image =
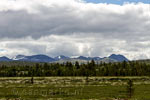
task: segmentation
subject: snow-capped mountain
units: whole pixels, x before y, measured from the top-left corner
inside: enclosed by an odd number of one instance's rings
[[[14,57],[11,59],[16,60],[25,59],[26,56],[24,55],[18,55]]]
[[[22,61],[37,62],[59,62],[57,63],[62,62],[67,62],[67,61],[71,62],[80,61],[82,64],[82,62],[84,63],[91,60],[95,60],[97,62],[117,62],[128,61],[128,60],[125,56],[121,55],[119,55],[113,54],[108,57],[101,58],[99,57],[87,57],[83,56],[69,57],[62,55],[58,56],[53,58],[46,55],[39,54],[39,55],[26,56],[24,55],[16,55],[18,56],[11,58],[13,59],[10,59],[4,56],[5,57],[0,57],[0,61]]]
[[[20,61],[24,61],[37,62],[51,62],[55,61],[55,59],[45,55],[38,55],[26,56],[22,55],[18,55],[13,59]]]
[[[79,56],[74,59],[88,60],[101,60],[103,58],[97,57],[87,57],[83,56]]]
[[[53,59],[58,60],[71,59],[69,57],[62,55],[58,56],[57,56]]]

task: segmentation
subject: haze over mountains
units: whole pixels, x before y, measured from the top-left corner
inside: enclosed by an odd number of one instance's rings
[[[68,61],[74,63],[77,61],[79,61],[81,63],[85,63],[91,60],[93,60],[97,62],[107,62],[105,63],[112,62],[116,62],[129,61],[125,56],[118,54],[120,55],[113,54],[108,57],[102,57],[104,58],[98,57],[89,57],[81,56],[73,57],[69,57],[62,55],[55,57],[50,57],[46,55],[39,54],[39,55],[26,56],[24,55],[18,55],[10,59],[10,58],[3,56],[4,57],[0,57],[0,61],[21,61],[36,62],[48,62],[52,63],[54,62],[63,63]]]

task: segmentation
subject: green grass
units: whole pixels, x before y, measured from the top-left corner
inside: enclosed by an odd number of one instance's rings
[[[31,84],[30,81],[31,78],[27,77],[22,78],[22,77],[13,78],[9,77],[10,78],[0,78],[0,100],[12,100],[16,98],[18,98],[18,100],[86,100],[90,99],[97,100],[116,100],[120,98],[125,99],[128,97],[126,92],[127,80],[131,78],[134,82],[134,89],[135,89],[133,97],[127,100],[150,100],[150,82],[149,77],[90,77],[88,83],[86,83],[85,79],[87,78],[83,77],[38,77],[34,78],[34,84]]]

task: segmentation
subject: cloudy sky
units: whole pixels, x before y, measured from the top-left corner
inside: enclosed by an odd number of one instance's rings
[[[5,56],[12,57],[19,54],[29,55],[40,54],[46,54],[53,57],[58,55],[75,56],[81,55],[86,56],[99,56],[101,57],[108,56],[113,53],[118,54],[122,54],[131,59],[145,59],[150,58],[150,5],[148,4],[148,0],[128,0],[130,1],[124,0],[68,0],[0,0],[0,56]]]

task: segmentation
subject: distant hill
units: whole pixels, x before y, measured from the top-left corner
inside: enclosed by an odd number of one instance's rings
[[[125,56],[118,54],[120,55],[113,54],[108,57],[111,59],[113,59],[120,62],[125,61],[129,61]]]
[[[0,61],[12,61],[12,59],[7,58],[9,57],[2,56],[4,57],[0,57]]]
[[[27,56],[21,55],[17,55],[14,60],[20,61],[24,61],[35,62],[51,62],[55,61],[55,59],[45,55],[37,55]]]
[[[83,56],[69,57],[62,55],[54,57],[50,57],[46,55],[39,54],[39,55],[26,56],[24,55],[18,55],[14,57],[11,59],[8,58],[4,56],[5,57],[0,57],[0,61],[21,61],[36,62],[47,62],[54,63],[52,62],[57,63],[61,63],[70,62],[75,63],[77,61],[80,63],[87,63],[89,61],[93,60],[97,62],[97,63],[104,62],[108,63],[111,62],[116,62],[129,61],[125,56],[121,55],[119,55],[113,54],[108,57],[100,58],[102,57],[87,57]]]

